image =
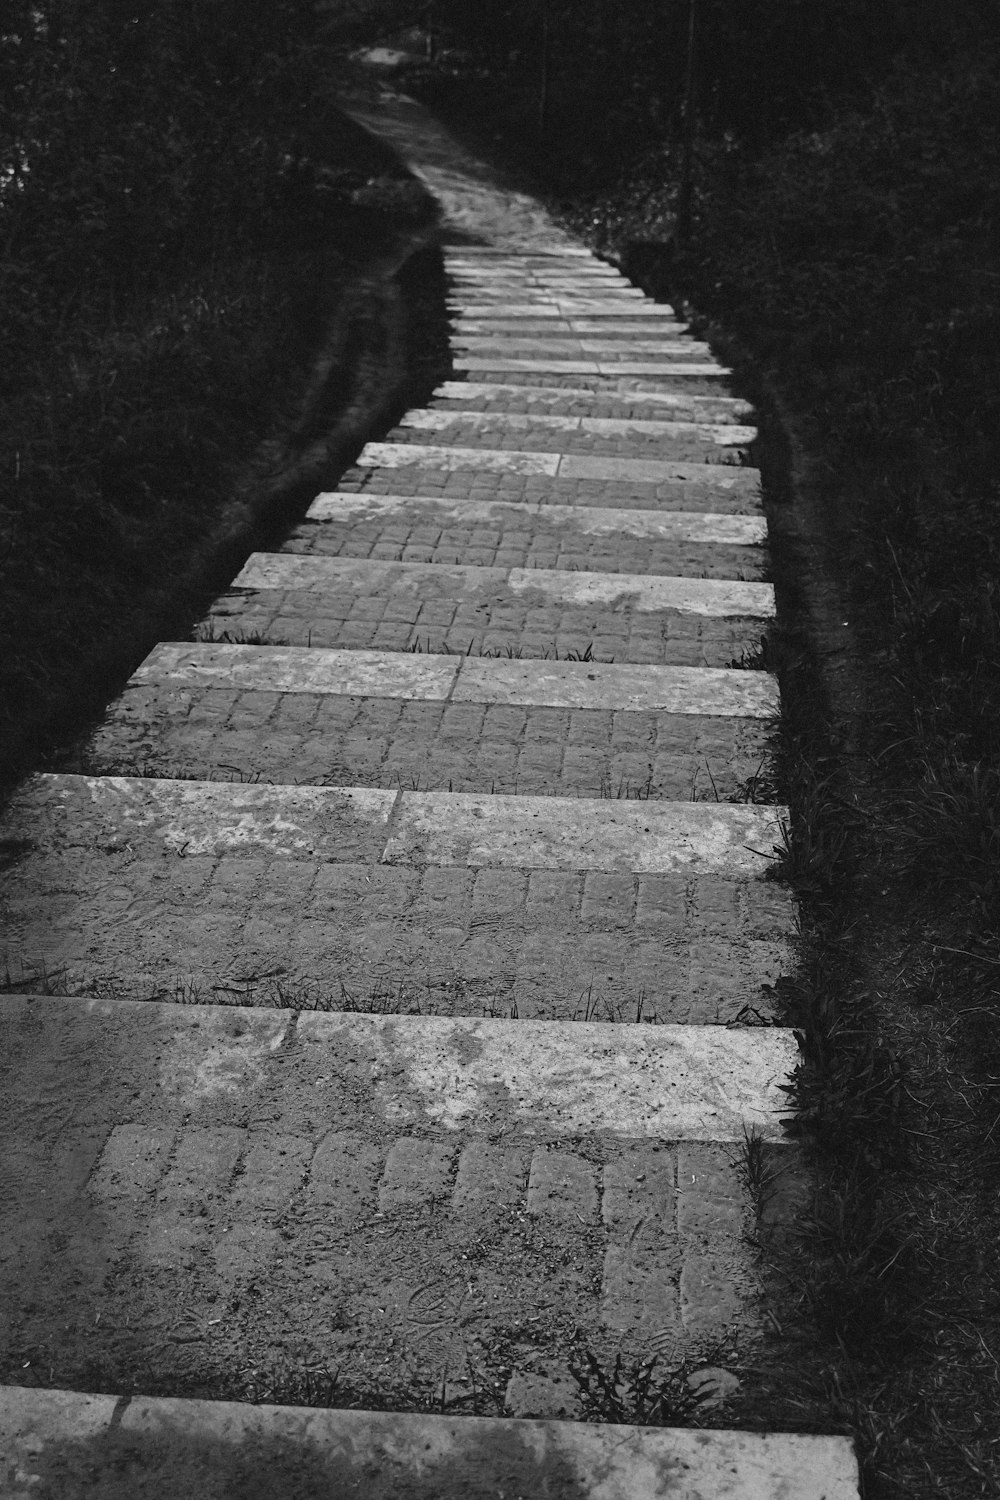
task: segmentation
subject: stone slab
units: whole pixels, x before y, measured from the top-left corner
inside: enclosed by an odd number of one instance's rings
[[[375,856],[384,845],[389,816],[397,796],[393,791],[370,788],[297,787],[107,776],[98,777],[41,774],[27,780],[7,805],[2,826],[6,836],[41,845],[49,852],[99,848],[108,854],[132,852],[141,844],[181,858],[262,853],[293,860],[314,857],[340,860]]]
[[[530,869],[579,869],[634,873],[723,872],[733,877],[763,873],[775,845],[780,843],[780,820],[788,818],[786,809],[745,804],[684,803],[547,797],[404,792],[395,811],[382,859],[384,863]]]
[[[345,1042],[368,1058],[379,1108],[388,1121],[432,1125],[449,1130],[485,1129],[511,1137],[608,1134],[631,1140],[649,1139],[737,1143],[744,1129],[757,1128],[768,1141],[782,1139],[780,1116],[786,1106],[782,1088],[800,1058],[793,1031],[776,1027],[741,1029],[696,1026],[610,1027],[605,1024],[413,1017],[397,1018],[344,1016],[327,1013],[301,1015],[296,1033],[303,1045],[321,1048],[325,1057],[343,1054]]]
[[[446,407],[424,408],[410,411],[401,419],[399,426],[416,430],[443,430],[457,422],[487,430],[531,431],[536,429],[558,433],[582,433],[608,437],[665,438],[693,435],[722,446],[750,444],[757,438],[757,429],[751,426],[729,423],[593,417],[476,411],[464,412],[456,405]]]
[[[655,612],[669,610],[709,617],[772,618],[775,613],[773,585],[736,580],[652,577],[647,575],[604,574],[537,569],[510,569],[508,585],[514,593],[539,591],[555,602],[577,605],[603,603],[614,606],[627,600],[630,608],[638,612]]]
[[[447,297],[450,302],[461,304],[465,296],[486,303],[514,296],[526,302],[551,299],[566,302],[591,299],[598,295],[602,300],[618,302],[628,305],[642,305],[645,301],[644,294],[638,289],[626,284],[606,284],[603,279],[598,283],[554,278],[538,281],[522,278],[509,278],[495,282],[490,278],[483,278],[480,282],[450,290]]]
[[[674,379],[727,377],[733,374],[731,368],[704,361],[660,360],[610,362],[592,359],[514,358],[499,354],[495,356],[469,356],[459,354],[453,360],[454,370],[543,373],[559,375],[600,375],[623,378],[637,376],[662,376]]]
[[[682,803],[522,796],[405,792],[367,788],[296,786],[41,774],[28,780],[8,804],[2,825],[5,838],[52,850],[93,849],[127,853],[139,846],[186,858],[234,853],[341,862],[369,856],[387,864],[614,871],[639,873],[712,872],[734,877],[763,873],[787,810],[746,804]]]
[[[513,318],[470,317],[464,313],[452,314],[451,329],[458,334],[536,334],[549,337],[557,334],[600,335],[605,342],[618,347],[636,335],[656,333],[664,338],[685,335],[689,326],[681,322],[669,323],[661,319],[646,319],[640,311],[633,319],[602,320],[598,318],[551,319],[548,315],[535,319],[529,317]]]
[[[190,1500],[193,1482],[208,1479],[228,1494],[230,1482],[242,1485],[251,1471],[279,1495],[307,1481],[311,1492],[363,1491],[368,1500],[396,1500],[405,1493],[414,1500],[489,1500],[513,1483],[512,1494],[547,1495],[552,1500],[797,1500],[858,1500],[859,1473],[848,1438],[592,1425],[551,1419],[459,1418],[133,1397],[123,1408],[117,1434],[102,1404],[115,1398],[5,1387],[0,1392],[0,1438],[8,1455],[9,1497],[56,1496],[42,1476],[76,1449],[75,1494],[97,1497],[124,1475],[138,1494],[154,1483],[159,1500]],[[90,1414],[84,1433],[76,1429],[75,1412]]]
[[[533,703],[570,708],[613,708],[634,711],[655,709],[667,713],[763,718],[775,717],[779,710],[778,682],[768,674],[720,669],[629,665],[624,663],[590,663],[462,658],[451,701],[482,701],[480,696],[489,693],[492,703]]]
[[[415,512],[430,523],[501,524],[519,517],[540,519],[547,529],[565,528],[584,536],[627,536],[635,538],[753,546],[763,545],[767,539],[767,526],[763,516],[742,516],[704,512],[674,512],[566,506],[536,502],[479,501],[399,495],[375,495],[368,493],[322,493],[310,505],[306,518],[317,522],[359,520]]]
[[[445,656],[382,651],[235,645],[224,643],[162,643],[156,646],[130,679],[130,686],[170,683],[181,685],[207,685],[271,693],[326,694],[445,702],[453,691],[461,660]]]
[[[778,684],[769,674],[746,671],[585,662],[454,657],[378,651],[232,645],[221,643],[160,643],[130,678],[131,686],[170,684],[228,687],[278,693],[330,694],[426,701],[530,705],[561,708],[753,718],[771,718],[779,712]]]
[[[635,317],[638,304],[627,299],[619,302],[605,296],[595,294],[571,299],[552,297],[544,301],[522,301],[512,297],[509,301],[463,300],[459,309],[464,316],[531,317],[549,316],[561,319],[583,315],[589,317]],[[674,309],[664,304],[653,304],[644,301],[641,305],[643,317],[675,320]]]
[[[103,1120],[129,1107],[135,1082],[150,1090],[130,1111],[163,1129],[197,1124],[185,1151],[197,1169],[188,1196],[230,1184],[245,1142],[247,1107],[280,1089],[289,1101],[289,1116],[275,1115],[273,1131],[295,1137],[294,1100],[304,1087],[312,1089],[308,1134],[322,1140],[331,1129],[362,1128],[366,1119],[391,1127],[393,1137],[425,1129],[512,1142],[594,1136],[632,1142],[739,1143],[751,1127],[775,1143],[784,1138],[779,1116],[787,1109],[782,1087],[799,1061],[798,1045],[790,1028],[620,1024],[300,1011],[296,1012],[234,1006],[0,996],[0,1031],[10,1055],[35,1072],[34,1048],[46,1059],[55,1054],[83,1069],[78,1089],[93,1088],[109,1045],[132,1069],[91,1102],[90,1113]],[[178,1148],[166,1142],[162,1169],[177,1179]],[[237,1177],[236,1186],[244,1196],[255,1185]],[[232,1149],[219,1153],[222,1136]]]
[[[491,399],[503,395],[541,405],[553,404],[573,400],[583,403],[594,403],[595,390],[583,388],[519,385],[501,382],[445,381],[435,389],[434,395],[451,400]],[[683,409],[701,405],[715,413],[720,410],[730,411],[734,417],[753,415],[753,407],[743,399],[724,395],[712,396],[690,395],[664,390],[622,391],[609,388],[600,392],[600,402],[619,402],[624,404]]]
[[[533,357],[550,354],[560,358],[606,358],[622,355],[647,354],[667,360],[708,360],[711,356],[710,345],[690,338],[652,338],[633,335],[626,345],[612,337],[569,335],[542,336],[523,333],[503,334],[491,330],[487,335],[476,335],[460,331],[453,332],[449,340],[453,347],[470,354],[491,355],[499,354],[505,357]]]
[[[669,612],[711,618],[772,618],[775,612],[773,586],[732,580],[660,577],[645,575],[585,573],[545,569],[511,569],[372,561],[304,555],[254,553],[250,557],[233,583],[233,590],[293,589],[300,590],[336,589],[338,584],[378,589],[406,579],[417,590],[422,579],[432,577],[438,586],[470,591],[508,588],[513,595],[532,595],[569,606],[604,604],[644,613]]]
[[[683,464],[671,459],[640,459],[497,449],[452,447],[407,443],[372,442],[366,445],[356,461],[360,468],[414,468],[516,473],[574,480],[605,480],[613,482],[657,483],[685,477],[684,469],[695,469],[700,480],[707,478],[703,470],[720,466]],[[759,472],[749,468],[744,471],[759,483]],[[717,482],[713,473],[710,482]],[[718,483],[725,484],[725,475]]]

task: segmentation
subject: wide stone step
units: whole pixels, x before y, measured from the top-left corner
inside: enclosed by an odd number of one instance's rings
[[[284,544],[285,553],[366,558],[386,561],[594,571],[699,578],[761,579],[766,568],[764,518],[677,512],[664,515],[646,510],[631,511],[472,500],[459,501],[415,496],[374,496],[348,493],[320,496]]]
[[[91,774],[131,774],[335,784],[567,796],[707,800],[751,797],[769,782],[771,716],[777,713],[777,687],[766,674],[554,662],[203,644],[158,646],[133,677],[74,766]]]
[[[458,312],[451,315],[451,327],[456,338],[461,335],[490,335],[507,334],[550,337],[563,334],[576,337],[600,335],[602,342],[611,344],[623,342],[639,336],[654,336],[668,340],[680,338],[689,333],[688,325],[678,321],[671,323],[660,318],[646,319],[640,311],[631,318],[609,319],[592,318],[553,319],[547,314],[536,319],[528,317],[516,318],[473,316]]]
[[[581,416],[573,414],[467,411],[455,403],[410,411],[389,435],[390,441],[425,442],[423,434],[436,433],[443,445],[465,447],[477,446],[633,458],[649,457],[736,464],[749,463],[749,447],[756,435],[756,428],[730,423],[716,424]]]
[[[520,293],[510,292],[498,298],[487,298],[485,294],[450,300],[455,312],[468,317],[523,317],[538,318],[549,316],[560,319],[582,317],[607,319],[641,317],[676,322],[674,310],[666,305],[626,298],[617,299],[595,289],[593,295],[581,295],[572,298],[550,294],[544,298],[522,299]]]
[[[769,584],[710,579],[668,578],[641,575],[373,561],[362,559],[283,554],[252,554],[228,593],[215,600],[205,629],[245,643],[409,650],[570,658],[593,656],[599,660],[725,668],[742,663],[753,652],[774,612],[773,590]]]
[[[448,294],[449,303],[461,306],[467,301],[489,305],[497,301],[506,302],[512,298],[525,303],[543,302],[555,300],[572,306],[594,300],[624,305],[645,305],[647,300],[641,290],[623,282],[591,281],[574,282],[567,279],[555,279],[534,281],[524,278],[509,278],[504,282],[495,281],[491,278],[484,278],[481,282],[450,288]]]
[[[582,337],[574,334],[545,337],[528,335],[523,333],[503,334],[494,332],[484,335],[454,332],[449,340],[453,348],[471,355],[528,358],[552,355],[561,360],[633,361],[644,356],[665,360],[704,362],[712,358],[709,344],[688,338],[644,337],[636,335],[626,342],[614,338]]]
[[[517,357],[500,352],[475,355],[458,352],[453,357],[452,364],[455,371],[511,373],[516,372],[537,376],[574,377],[585,375],[602,376],[611,380],[639,377],[673,381],[697,381],[708,382],[727,378],[733,373],[727,367],[699,358],[655,359],[637,359],[626,356],[597,358]]]
[[[44,776],[33,778],[11,802],[0,828],[15,857],[4,872],[2,906],[9,973],[33,980],[55,975],[72,993],[198,998],[445,1015],[515,1014],[562,1021],[598,1018],[732,1024],[745,1014],[767,1020],[774,1008],[765,990],[792,964],[796,915],[787,891],[763,878],[781,835],[782,809],[741,805],[444,793],[109,777]]]
[[[754,416],[753,406],[739,398],[717,395],[694,395],[677,391],[596,389],[596,381],[584,382],[580,388],[533,386],[527,383],[465,381],[444,382],[434,391],[434,399],[457,403],[464,409],[498,410],[516,412],[549,412],[596,418],[672,420],[711,424],[740,423]]]
[[[69,1448],[80,1454],[76,1492],[82,1499],[104,1496],[109,1472],[142,1494],[163,1470],[186,1473],[195,1454],[203,1478],[227,1494],[242,1493],[251,1482],[266,1485],[271,1495],[290,1495],[307,1482],[326,1492],[348,1484],[371,1500],[435,1500],[449,1489],[469,1500],[494,1500],[503,1485],[515,1485],[512,1493],[568,1500],[661,1500],[682,1474],[687,1494],[714,1500],[769,1500],[790,1493],[798,1500],[857,1500],[859,1475],[848,1438],[583,1424],[564,1421],[347,1411],[304,1410],[300,1407],[94,1395],[7,1387],[0,1390],[0,1438],[16,1476],[10,1500],[47,1494],[40,1486]]]
[[[622,293],[634,300],[643,294],[624,278],[596,273],[574,277],[563,273],[549,272],[531,272],[521,273],[492,271],[479,274],[449,266],[447,270],[450,294],[453,300],[460,302],[466,298],[475,299],[482,295],[491,296],[506,294],[535,296],[540,294],[568,298],[597,292],[615,297]]]
[[[324,531],[332,531],[338,522],[351,523],[352,533],[363,542],[365,521],[383,529],[393,520],[400,529],[395,539],[403,540],[412,524],[428,528],[426,539],[435,543],[454,527],[462,527],[469,542],[480,527],[489,526],[504,540],[502,545],[522,546],[517,538],[526,534],[563,539],[563,545],[587,545],[587,538],[603,538],[609,564],[613,562],[616,540],[711,545],[741,549],[764,547],[767,535],[764,516],[713,512],[565,506],[541,501],[482,500],[445,495],[429,496],[350,491],[320,493],[307,510],[306,522],[313,523],[310,536],[322,522]],[[740,549],[733,557],[746,561],[749,554]],[[653,573],[660,571],[651,565],[646,571]],[[603,571],[619,571],[610,565]]]
[[[690,477],[686,468],[702,469],[700,465],[687,465],[684,459],[626,457],[511,449],[470,448],[413,442],[409,443],[369,442],[355,461],[358,468],[402,469],[412,466],[421,469],[460,470],[509,473],[556,479],[606,481],[613,483],[658,484],[694,477],[701,484],[725,481],[699,471]],[[759,471],[749,470],[753,477],[749,483],[759,486]]]
[[[491,467],[444,467],[435,459],[429,467],[407,464],[403,474],[390,467],[357,466],[345,472],[338,481],[338,492],[390,497],[405,489],[407,496],[478,501],[493,501],[606,509],[641,509],[659,512],[707,512],[758,516],[762,509],[760,472],[747,466],[713,464],[683,460],[670,461],[668,477],[657,481],[599,477],[608,460],[585,455],[568,455],[559,475],[534,472],[531,462],[511,468],[499,463]],[[594,477],[585,477],[587,468]]]
[[[785,1031],[579,1025],[271,1012],[231,1008],[7,997],[0,1001],[2,1122],[13,1198],[0,1205],[5,1251],[5,1314],[19,1347],[34,1347],[58,1305],[61,1336],[48,1350],[47,1380],[70,1387],[96,1367],[131,1365],[155,1344],[160,1389],[191,1387],[252,1398],[249,1375],[272,1378],[289,1365],[338,1372],[340,1393],[406,1410],[444,1399],[453,1411],[475,1412],[478,1393],[514,1413],[561,1398],[568,1415],[580,1407],[568,1367],[589,1352],[609,1369],[616,1353],[694,1364],[707,1346],[734,1366],[757,1325],[758,1272],[748,1236],[757,1215],[744,1181],[743,1134],[759,1130],[771,1164],[791,1177],[771,1223],[795,1204],[797,1161],[777,1144],[781,1083],[798,1058],[794,1038]]]

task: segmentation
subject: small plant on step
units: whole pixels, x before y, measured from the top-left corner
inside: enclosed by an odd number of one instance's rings
[[[758,642],[750,644],[742,649],[739,657],[731,660],[729,664],[730,668],[738,670],[769,671],[773,672],[775,668],[773,652],[769,646],[767,635],[761,635]]]
[[[626,1364],[618,1352],[611,1367],[603,1363],[590,1348],[585,1348],[570,1365],[570,1371],[580,1390],[581,1400],[589,1420],[628,1425],[689,1427],[700,1425],[698,1420],[709,1394],[692,1386],[688,1378],[692,1371],[685,1362],[672,1369],[663,1367],[657,1354]]]

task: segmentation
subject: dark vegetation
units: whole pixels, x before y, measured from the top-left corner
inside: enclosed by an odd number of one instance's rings
[[[868,1497],[1000,1495],[1000,1314],[996,1270],[1000,1162],[1000,458],[1000,15],[974,0],[953,5],[698,1],[694,112],[685,118],[686,4],[528,4],[440,5],[439,65],[413,68],[410,80],[471,139],[534,184],[573,227],[650,291],[678,303],[738,368],[764,419],[758,458],[767,472],[785,636],[768,644],[786,696],[784,787],[793,815],[783,865],[802,897],[808,954],[800,976],[782,987],[786,1020],[801,1030],[805,1057],[792,1093],[823,1184],[800,1240],[773,1245],[775,1318],[783,1325],[771,1370],[764,1359],[745,1416],[805,1430],[840,1425],[858,1436]],[[690,122],[694,139],[691,229],[678,234],[677,209]]]
[[[276,0],[265,6],[158,1],[11,0],[0,23],[0,317],[4,343],[0,395],[0,780],[37,763],[77,714],[95,709],[159,636],[187,627],[201,593],[226,582],[280,495],[288,502],[296,468],[354,404],[382,400],[405,364],[400,306],[409,288],[382,284],[433,209],[393,157],[332,107],[329,40],[310,0]]]

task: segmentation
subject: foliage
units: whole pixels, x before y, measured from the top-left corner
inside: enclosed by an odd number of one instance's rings
[[[6,353],[0,372],[0,754],[14,772],[89,679],[97,699],[96,662],[127,669],[142,598],[168,592],[216,527],[262,437],[291,420],[320,332],[334,320],[352,274],[401,224],[426,210],[426,200],[390,155],[330,107],[330,59],[309,0],[282,0],[249,10],[231,0],[122,3],[118,0],[15,0],[0,26],[0,307]]]

